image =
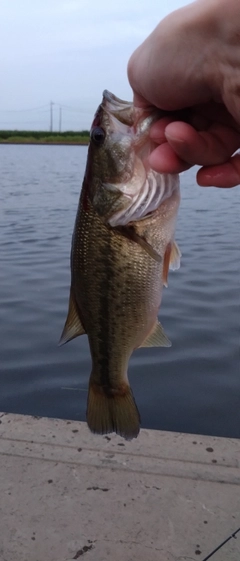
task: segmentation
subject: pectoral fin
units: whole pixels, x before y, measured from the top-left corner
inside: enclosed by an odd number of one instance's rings
[[[180,263],[182,254],[176,241],[174,241],[171,248],[170,262],[169,266],[170,270],[176,270],[180,268]]]
[[[151,245],[145,238],[141,236],[135,231],[134,227],[130,226],[126,227],[127,226],[119,226],[121,227],[116,227],[115,229],[127,238],[133,241],[139,245],[156,261],[160,263],[162,262],[162,257]]]
[[[136,239],[133,241],[136,241],[154,260],[160,263],[162,262],[162,258],[160,254],[143,238],[139,236],[136,233]]]
[[[79,312],[76,301],[74,297],[72,289],[71,288],[70,292],[68,313],[64,328],[59,342],[59,346],[60,346],[77,337],[81,335],[86,333],[79,316]]]
[[[172,343],[171,342],[166,335],[160,322],[157,320],[155,325],[151,332],[140,346],[141,347],[171,347]]]
[[[169,269],[172,270],[176,270],[180,268],[180,264],[181,252],[176,242],[174,241],[173,243],[169,243],[166,249],[164,257],[163,272],[163,283],[166,288],[168,285],[168,275]]]

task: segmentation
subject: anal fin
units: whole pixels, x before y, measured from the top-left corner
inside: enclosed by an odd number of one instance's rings
[[[171,342],[165,333],[161,324],[161,323],[157,320],[151,332],[140,346],[141,347],[171,347],[172,343]]]
[[[77,337],[86,333],[79,316],[79,312],[77,304],[71,287],[70,293],[68,313],[64,328],[60,338],[59,345],[60,346]]]

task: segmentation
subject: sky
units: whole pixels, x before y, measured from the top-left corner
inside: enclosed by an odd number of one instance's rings
[[[189,0],[85,0],[0,0],[0,28],[1,44],[0,67],[1,84],[0,93],[0,129],[50,130],[50,102],[53,102],[53,130],[59,130],[60,107],[61,107],[61,130],[78,130],[89,129],[95,112],[100,102],[103,90],[108,89],[122,99],[132,99],[132,92],[127,79],[127,62],[133,51],[168,13],[189,3]]]

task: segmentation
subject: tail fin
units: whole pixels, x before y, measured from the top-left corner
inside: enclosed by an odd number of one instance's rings
[[[90,429],[93,433],[104,434],[114,432],[128,440],[137,437],[140,429],[140,416],[130,387],[127,383],[121,390],[108,389],[108,391],[104,391],[104,389],[96,384],[90,379],[87,410],[87,422]]]

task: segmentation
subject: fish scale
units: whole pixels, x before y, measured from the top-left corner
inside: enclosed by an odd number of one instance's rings
[[[87,422],[93,432],[103,434],[114,431],[128,440],[137,436],[140,426],[140,416],[129,384],[127,372],[129,359],[134,349],[143,346],[171,346],[158,321],[158,313],[161,301],[163,285],[167,280],[167,274],[172,255],[178,264],[179,253],[174,241],[175,222],[179,203],[179,188],[177,179],[155,175],[154,180],[164,196],[155,210],[137,220],[113,228],[110,217],[120,210],[124,218],[124,208],[131,203],[127,190],[126,176],[130,172],[131,193],[136,197],[135,188],[140,189],[143,184],[144,176],[135,181],[134,170],[135,161],[138,157],[134,141],[131,156],[126,152],[126,166],[121,159],[118,170],[116,131],[117,123],[117,98],[113,97],[114,121],[111,123],[111,103],[108,95],[98,110],[98,128],[96,137],[102,141],[100,148],[94,146],[94,135],[90,144],[86,171],[79,203],[72,242],[71,261],[71,286],[68,316],[61,339],[63,343],[83,333],[87,333],[92,360],[92,371],[90,376],[87,411]],[[127,133],[124,128],[122,112],[119,124],[119,161],[124,155],[122,138],[129,133],[129,117],[127,121]],[[145,175],[148,186],[148,177],[144,167],[137,164],[137,168]],[[121,192],[121,172],[124,177],[124,193]],[[114,152],[111,152],[111,137],[114,133]],[[114,176],[109,164],[114,159]],[[143,115],[143,128],[147,143],[146,128]],[[142,138],[138,129],[137,138]],[[144,149],[141,142],[141,156]],[[148,127],[151,122],[148,115]],[[134,213],[138,210],[135,204]],[[138,112],[138,121],[141,125]],[[124,107],[126,113],[126,101]]]

